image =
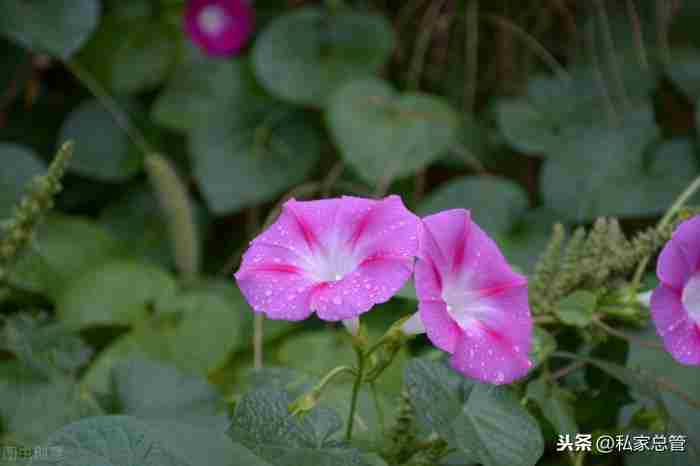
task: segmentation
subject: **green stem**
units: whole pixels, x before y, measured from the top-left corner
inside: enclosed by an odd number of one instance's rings
[[[126,112],[122,110],[117,102],[87,70],[74,60],[69,60],[64,62],[66,67],[94,96],[112,116],[117,125],[122,129],[145,156],[155,152],[139,129],[134,126]]]
[[[349,415],[346,434],[346,438],[349,442],[352,438],[352,437],[355,414],[360,387],[363,379],[365,356],[360,348],[356,348],[356,351],[358,363],[358,367],[355,381],[353,386],[351,400]]]
[[[691,196],[693,196],[700,188],[700,175],[683,191],[662,218],[657,226],[657,230],[660,230],[667,226],[671,221],[676,213],[681,209]],[[634,290],[638,290],[642,275],[648,263],[650,256],[647,256],[639,263],[634,275],[632,282],[632,286]]]
[[[376,410],[381,432],[385,432],[385,425],[384,412],[382,408],[380,403],[377,389],[376,384],[372,382],[370,385],[371,392],[375,406],[375,410]]]
[[[353,374],[355,372],[354,369],[348,366],[338,366],[325,375],[313,389],[315,392],[320,394],[330,382],[337,377],[345,373],[349,373]]]

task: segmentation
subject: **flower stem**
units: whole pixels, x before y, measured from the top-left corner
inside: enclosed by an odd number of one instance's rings
[[[358,366],[355,380],[352,391],[351,401],[346,434],[346,438],[349,442],[352,438],[353,429],[355,413],[357,405],[357,401],[361,384],[363,379],[365,356],[360,348],[355,348],[357,356]]]
[[[660,230],[667,226],[677,212],[681,209],[691,196],[695,194],[700,188],[700,175],[686,188],[674,202],[666,213],[662,218],[657,226],[657,230]],[[647,256],[639,263],[634,275],[632,282],[632,286],[634,290],[637,290],[641,281],[642,275],[648,263],[650,256]]]
[[[348,366],[338,366],[325,375],[314,388],[313,390],[319,393],[323,391],[328,384],[334,379],[339,376],[345,373],[355,373],[354,369]]]

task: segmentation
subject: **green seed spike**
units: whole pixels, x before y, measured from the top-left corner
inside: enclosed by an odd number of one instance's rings
[[[54,198],[62,189],[61,181],[66,171],[69,161],[72,156],[74,147],[72,142],[66,142],[59,149],[56,156],[50,165],[46,174],[34,178],[27,186],[26,192],[14,210],[13,216],[0,227],[0,280],[4,279],[8,268],[31,241],[35,230],[41,221],[54,205]]]

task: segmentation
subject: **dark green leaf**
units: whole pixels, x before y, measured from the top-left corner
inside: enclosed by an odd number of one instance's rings
[[[585,327],[591,324],[596,307],[597,297],[594,293],[583,290],[578,290],[559,301],[556,311],[557,316],[564,324],[579,327]]]
[[[0,34],[5,35],[22,45],[36,52],[48,53],[65,59],[77,51],[95,29],[98,22],[100,11],[100,3],[96,0],[64,0],[60,1],[44,0],[34,1],[12,0],[0,0]]]
[[[233,351],[243,345],[248,345],[251,339],[247,336],[244,315],[250,311],[246,308],[238,306],[217,294],[203,290],[193,290],[178,294],[162,294],[156,308],[158,315],[154,318],[136,325],[132,331],[112,343],[106,350],[101,353],[94,364],[86,374],[86,381],[89,386],[98,391],[106,391],[111,369],[120,360],[141,357],[173,364],[186,373],[204,376],[222,366]]]
[[[203,379],[181,373],[174,367],[142,359],[130,359],[116,364],[112,372],[112,383],[121,413],[145,419],[171,420],[201,426],[225,426],[227,421],[226,416],[221,414],[222,400],[216,390]]]
[[[688,141],[676,140],[659,145],[658,149],[648,154],[650,159],[645,161],[645,152],[659,134],[650,112],[642,111],[617,129],[588,128],[569,141],[562,156],[546,161],[542,175],[542,191],[545,203],[563,217],[577,221],[588,221],[600,216],[631,216],[650,215],[663,211],[693,178],[697,170],[693,157],[692,148]]]
[[[350,12],[327,14],[316,8],[303,8],[279,17],[268,25],[257,40],[253,52],[253,61],[257,76],[269,91],[280,98],[296,103],[322,106],[333,91],[349,80],[373,75],[387,60],[394,46],[394,40],[391,25],[381,16]]]
[[[459,123],[457,115],[446,102],[435,96],[417,93],[399,94],[386,82],[376,79],[364,79],[350,82],[335,92],[329,100],[326,115],[328,125],[344,159],[365,179],[374,183],[390,181],[395,178],[410,175],[444,154],[456,140]]]
[[[535,420],[514,397],[507,387],[476,384],[453,425],[457,445],[484,466],[534,466],[544,453],[544,442],[540,428]]]
[[[124,246],[101,227],[92,221],[78,217],[60,216],[51,217],[39,227],[35,241],[16,264],[11,279],[15,285],[37,292],[47,293],[53,298],[58,298],[71,281],[78,278],[86,271],[113,259],[124,256],[125,252]],[[81,245],[76,249],[76,244]]]
[[[5,362],[0,367],[0,418],[7,432],[18,442],[25,445],[38,445],[44,442],[47,436],[55,430],[68,423],[81,418],[100,414],[100,409],[89,393],[81,389],[72,379],[62,376],[57,376],[48,381],[36,377],[19,364]]]
[[[269,390],[259,390],[246,395],[237,403],[232,424],[228,432],[234,441],[241,443],[265,461],[278,466],[286,466],[306,464],[324,466],[367,465],[358,451],[342,443],[332,439],[342,426],[340,419],[335,412],[318,407],[302,418],[292,416],[288,410],[288,406],[293,400],[284,392]]]
[[[96,465],[109,466],[128,466],[137,465],[160,466],[199,466],[204,461],[211,466],[237,466],[243,464],[253,466],[269,466],[258,459],[245,448],[232,442],[220,431],[195,427],[190,425],[172,422],[145,422],[129,416],[104,416],[86,419],[69,425],[52,435],[48,442],[48,447],[60,447],[62,454],[60,459],[50,458],[32,461],[32,466],[92,466]]]
[[[37,372],[40,376],[49,377],[57,373],[72,373],[89,361],[92,354],[91,348],[84,343],[79,336],[72,334],[59,323],[48,322],[45,315],[35,319],[27,314],[20,314],[7,318],[4,327],[0,333],[0,348],[11,352],[24,366]]]
[[[249,110],[236,121],[211,121],[210,125],[193,133],[190,142],[195,176],[211,209],[218,214],[239,210],[246,206],[269,200],[284,190],[305,180],[319,159],[321,142],[318,132],[305,115],[299,112],[275,104],[262,111]]]
[[[152,265],[133,261],[112,261],[89,270],[69,284],[57,301],[58,313],[63,322],[72,327],[81,328],[98,325],[127,325],[142,320],[148,314],[148,307],[154,304],[160,299],[175,292],[175,280],[163,270]]]
[[[239,60],[224,61],[205,58],[193,52],[193,56],[176,70],[165,89],[158,97],[152,110],[153,119],[160,124],[169,128],[180,131],[190,131],[199,128],[205,128],[213,122],[222,121],[238,121],[244,118],[244,107],[247,113],[271,102],[267,100],[255,81],[247,62]]]
[[[132,144],[125,129],[119,126],[112,115],[96,100],[90,100],[83,103],[69,114],[61,129],[59,141],[72,140],[77,142],[74,156],[68,168],[81,175],[105,181],[118,182],[127,180],[141,170],[143,165],[142,156]]]

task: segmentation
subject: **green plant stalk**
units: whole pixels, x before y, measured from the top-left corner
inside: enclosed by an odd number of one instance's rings
[[[356,376],[352,390],[351,401],[346,434],[346,438],[349,442],[352,439],[354,420],[359,392],[363,379],[365,360],[365,356],[360,348],[355,347],[358,366]]]
[[[126,133],[138,149],[143,153],[144,157],[156,152],[148,142],[146,138],[137,127],[133,125],[128,115],[93,76],[77,62],[73,60],[67,60],[63,63],[69,71],[80,81],[101,104],[112,116],[117,125]]]
[[[690,197],[694,195],[700,188],[700,175],[684,190],[674,202],[659,222],[657,226],[657,230],[660,230],[667,226],[671,221],[676,213],[683,207]],[[639,263],[633,277],[632,284],[633,290],[638,290],[641,280],[642,275],[651,257],[647,256]]]
[[[53,206],[54,198],[62,189],[61,181],[73,152],[73,145],[70,141],[62,145],[44,176],[36,176],[28,186],[27,191],[15,208],[13,215],[0,230],[0,280],[4,278],[6,273],[5,267],[10,266],[26,246],[30,243],[33,233],[45,215]]]
[[[145,161],[146,170],[160,202],[161,207],[165,213],[168,221],[177,269],[183,279],[188,282],[192,282],[198,277],[200,266],[200,251],[197,228],[195,222],[193,209],[189,197],[187,188],[172,165],[170,161],[158,154],[150,154]]]

